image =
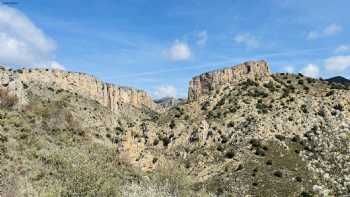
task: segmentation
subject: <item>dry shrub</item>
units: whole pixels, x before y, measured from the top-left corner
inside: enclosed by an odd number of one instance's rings
[[[17,96],[15,95],[11,95],[7,89],[0,89],[0,106],[4,108],[11,108],[17,104],[18,100]]]
[[[123,184],[125,177],[132,178],[128,173],[135,174],[128,171],[129,170],[118,165],[115,150],[101,146],[97,144],[91,145],[83,145],[76,147],[59,147],[54,148],[52,147],[50,151],[44,150],[39,153],[42,165],[49,169],[51,175],[47,175],[40,181],[46,187],[41,189],[42,196],[121,196],[121,187]],[[49,188],[47,183],[50,183]]]

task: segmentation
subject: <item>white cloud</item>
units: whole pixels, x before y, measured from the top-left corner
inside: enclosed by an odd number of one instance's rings
[[[198,32],[197,35],[197,45],[202,46],[206,45],[208,38],[208,36],[207,31],[203,30],[205,31]]]
[[[285,65],[283,66],[285,71],[289,73],[294,73],[294,67],[290,65]]]
[[[43,65],[49,66],[53,60],[53,54],[56,48],[54,41],[46,36],[42,31],[31,22],[29,18],[19,11],[13,8],[8,7],[0,5],[0,63],[8,65],[34,66]]]
[[[168,97],[176,97],[177,93],[177,89],[174,86],[170,85],[165,85],[157,87],[155,93],[154,92],[155,97],[159,98]]]
[[[54,69],[65,70],[65,69],[64,65],[61,64],[55,61],[51,61],[47,66],[53,68]]]
[[[248,33],[241,33],[243,34],[239,34],[235,36],[234,41],[239,44],[243,44],[247,46],[245,47],[251,48],[255,48],[259,47],[259,43],[256,38],[252,35]]]
[[[50,68],[54,69],[65,70],[65,66],[56,61],[44,61],[46,62],[39,63],[32,66],[32,67],[43,68]]]
[[[168,50],[165,51],[166,55],[170,60],[175,61],[181,61],[190,59],[191,55],[192,55],[191,50],[187,43],[176,40]]]
[[[342,31],[342,27],[336,24],[332,24],[328,26],[324,29],[323,35],[324,34],[325,36],[329,36],[334,35]]]
[[[341,32],[342,31],[342,27],[340,25],[336,24],[330,24],[322,30],[320,31],[310,31],[307,36],[308,39],[311,40],[317,39],[320,38],[332,36],[337,34]]]
[[[314,64],[309,64],[301,70],[301,74],[302,73],[307,76],[310,77],[311,77],[315,78],[319,76],[320,72],[318,66]]]
[[[342,45],[338,46],[335,50],[336,53],[338,53],[350,51],[350,46],[348,45]]]
[[[325,67],[328,71],[337,72],[342,72],[346,70],[346,69],[350,69],[350,56],[333,56],[335,57],[331,57],[325,60]]]

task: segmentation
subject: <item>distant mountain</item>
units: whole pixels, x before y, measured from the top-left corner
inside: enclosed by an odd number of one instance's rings
[[[163,107],[171,107],[179,103],[182,103],[186,100],[181,98],[168,97],[164,97],[164,98],[154,100],[155,103]]]
[[[325,80],[327,81],[335,83],[339,83],[345,85],[350,85],[350,80],[344,77],[340,76],[335,76],[337,77],[333,77]]]

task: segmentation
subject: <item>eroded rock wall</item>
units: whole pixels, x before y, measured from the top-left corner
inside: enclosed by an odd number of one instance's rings
[[[203,95],[207,95],[210,91],[215,89],[225,84],[233,84],[238,83],[243,80],[249,79],[254,80],[262,80],[266,79],[270,77],[270,73],[268,65],[266,61],[260,60],[262,61],[251,61],[231,67],[204,73],[200,75],[193,77],[189,84],[188,100],[196,100]]]
[[[8,89],[12,93],[16,93],[21,101],[25,102],[25,99],[23,95],[23,83],[27,84],[31,82],[48,84],[47,85],[52,88],[67,90],[85,97],[92,99],[109,108],[113,111],[116,111],[124,105],[131,105],[139,108],[145,106],[155,110],[156,105],[148,94],[143,91],[126,87],[122,87],[107,83],[97,79],[93,76],[81,73],[69,72],[52,69],[26,69],[10,70],[2,68],[0,71],[0,81],[4,88]]]

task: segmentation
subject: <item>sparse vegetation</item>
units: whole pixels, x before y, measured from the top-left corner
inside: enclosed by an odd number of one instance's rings
[[[225,84],[219,88],[212,88],[212,92],[194,101],[183,102],[157,112],[149,108],[136,108],[126,105],[120,105],[120,111],[114,112],[95,101],[73,92],[44,84],[28,84],[26,90],[28,105],[17,106],[18,98],[11,98],[11,94],[0,92],[1,102],[0,117],[0,195],[9,196],[247,196],[317,196],[326,191],[331,196],[341,196],[350,192],[346,178],[349,174],[348,161],[350,137],[349,130],[349,102],[343,98],[348,98],[349,94],[346,89],[338,89],[324,81],[293,74],[275,74],[263,81],[249,79],[238,82],[233,85]]]

